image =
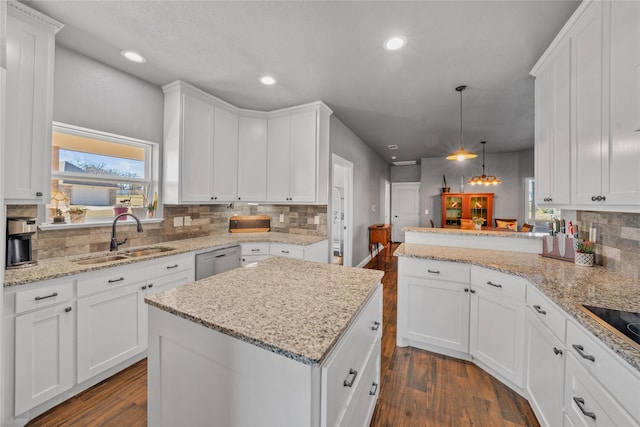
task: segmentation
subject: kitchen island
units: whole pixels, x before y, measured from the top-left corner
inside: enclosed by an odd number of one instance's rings
[[[368,425],[376,401],[379,381],[382,301],[380,280],[383,272],[272,257],[253,267],[236,269],[145,298],[149,306],[148,401],[149,425],[160,426],[184,425],[265,426],[303,425],[308,426],[333,425]]]

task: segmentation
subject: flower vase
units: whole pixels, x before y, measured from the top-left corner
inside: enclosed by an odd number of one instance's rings
[[[148,210],[147,213],[147,218],[150,219],[154,217],[154,210]]]
[[[113,208],[114,212],[114,216],[117,216],[124,213],[127,213],[129,209],[129,207],[115,207]],[[122,217],[117,220],[122,221],[126,220],[126,216],[124,216]]]
[[[593,266],[594,262],[594,254],[592,253],[586,253],[576,252],[575,255],[575,264],[581,266],[586,266],[590,267]]]
[[[474,224],[475,231],[476,230],[481,230],[482,225],[480,224]]]
[[[78,213],[74,213],[70,212],[69,215],[71,224],[72,223],[83,223],[85,219],[86,213],[85,211]]]

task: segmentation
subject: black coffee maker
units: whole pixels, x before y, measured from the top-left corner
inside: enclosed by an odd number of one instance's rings
[[[37,230],[37,219],[26,217],[7,217],[7,236],[6,265],[7,269],[19,268],[32,266],[38,263],[32,257],[32,250],[31,239]]]

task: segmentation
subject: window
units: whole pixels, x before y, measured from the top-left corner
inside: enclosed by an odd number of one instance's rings
[[[92,222],[110,220],[115,216],[115,208],[119,208],[117,212],[128,211],[145,219],[148,205],[152,203],[157,190],[152,183],[157,182],[158,172],[153,166],[158,154],[158,144],[58,123],[54,123],[52,137],[51,201],[48,211],[49,218],[65,215],[70,209],[77,208],[85,211],[84,222]]]
[[[560,209],[548,207],[538,207],[535,201],[535,180],[532,176],[528,178],[525,178],[525,183],[524,187],[525,191],[525,222],[532,224],[536,224],[536,229],[542,231],[541,228],[545,228],[547,222],[560,217],[561,213]]]

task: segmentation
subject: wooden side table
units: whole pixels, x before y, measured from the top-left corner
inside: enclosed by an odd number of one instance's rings
[[[392,233],[391,224],[375,224],[370,226],[369,227],[369,249],[371,257],[373,257],[373,247],[379,243],[383,244],[387,250],[386,255],[388,257],[391,251],[391,245],[392,241],[391,237]]]

